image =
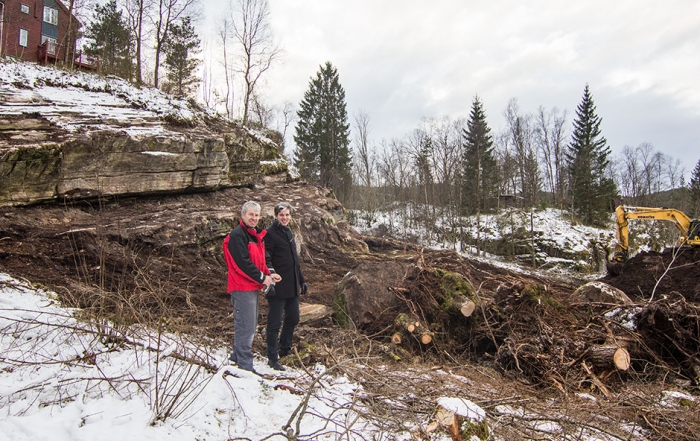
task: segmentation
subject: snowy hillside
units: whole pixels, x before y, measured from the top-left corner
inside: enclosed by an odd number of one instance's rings
[[[81,115],[80,122],[92,118],[101,120],[106,127],[118,126],[125,130],[129,128],[129,121],[155,119],[193,122],[199,118],[216,116],[212,110],[192,106],[193,102],[168,95],[157,89],[146,87],[139,88],[120,78],[101,76],[91,73],[61,70],[53,67],[0,59],[0,114],[6,115],[36,112],[69,131],[75,130],[78,126],[69,116]],[[153,131],[161,129],[159,124],[149,129]]]
[[[491,214],[462,218],[458,226],[440,218],[433,229],[427,230],[423,224],[409,221],[414,217],[407,207],[399,207],[390,212],[379,211],[371,213],[357,211],[352,214],[356,229],[363,234],[387,234],[403,240],[414,240],[426,246],[437,249],[453,249],[471,258],[487,258],[492,263],[523,270],[523,266],[531,268],[533,257],[539,269],[580,276],[598,277],[605,269],[603,264],[606,251],[613,249],[615,241],[615,231],[612,215],[609,228],[597,228],[573,223],[568,213],[557,209],[533,210],[507,209],[496,215]],[[478,251],[472,240],[477,237],[484,246]],[[456,239],[459,234],[471,239],[462,244]],[[498,254],[482,250],[500,248],[503,252]],[[520,262],[525,265],[513,265]]]

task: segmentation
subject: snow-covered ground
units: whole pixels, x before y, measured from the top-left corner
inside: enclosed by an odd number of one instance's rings
[[[455,239],[459,233],[473,238],[478,236],[482,242],[496,242],[519,231],[523,231],[526,238],[532,237],[539,267],[548,271],[580,278],[600,278],[603,274],[604,268],[595,268],[592,253],[614,248],[615,238],[615,230],[612,214],[608,228],[599,228],[573,223],[567,212],[550,208],[539,210],[506,209],[497,214],[485,214],[478,217],[462,217],[458,226],[450,226],[448,221],[439,217],[431,229],[426,230],[425,225],[407,220],[414,218],[413,208],[409,206],[396,206],[393,210],[368,213],[360,211],[353,211],[354,226],[359,233],[367,234],[387,233],[395,237],[406,240],[416,240],[423,245],[436,249],[452,249],[472,259],[484,259],[492,264],[504,267],[516,272],[531,271],[513,261],[513,255],[509,260],[497,255],[479,252],[471,245],[463,245]],[[630,231],[634,232],[634,225],[630,224]],[[528,263],[530,256],[525,256]],[[580,269],[575,272],[572,268]],[[555,250],[557,255],[552,255]]]
[[[0,115],[37,114],[53,124],[70,132],[108,129],[121,131],[133,137],[171,134],[165,121],[191,125],[205,119],[226,119],[213,109],[196,103],[192,100],[167,94],[159,89],[145,86],[137,87],[125,80],[114,76],[103,76],[87,72],[63,70],[52,67],[0,58]],[[261,131],[245,128],[249,134],[265,145],[273,142]]]
[[[270,437],[313,440],[360,439],[410,439],[410,422],[406,422],[406,432],[388,434],[362,416],[363,408],[357,398],[364,393],[359,385],[319,364],[304,370],[290,369],[281,373],[271,370],[262,357],[256,360],[255,369],[265,377],[241,370],[227,362],[228,347],[204,347],[181,336],[160,333],[137,326],[117,327],[110,323],[79,320],[80,311],[61,308],[56,295],[0,273],[0,440],[14,441],[111,440],[139,439],[160,440],[215,440],[238,439],[262,440]],[[453,397],[443,397],[444,404],[481,422],[485,411],[467,400]]]
[[[109,322],[81,319],[81,310],[62,308],[54,294],[0,272],[0,441],[51,441],[148,439],[153,440],[266,440],[270,439],[327,440],[403,440],[450,441],[448,428],[453,413],[462,416],[483,434],[489,424],[509,426],[517,422],[538,435],[538,439],[595,441],[650,440],[652,435],[634,423],[594,419],[598,398],[582,392],[566,399],[559,409],[553,402],[520,406],[532,399],[514,400],[510,390],[501,390],[441,369],[430,369],[420,372],[409,366],[404,372],[394,368],[384,381],[439,383],[447,395],[428,401],[433,413],[413,412],[415,419],[397,419],[388,424],[385,416],[375,415],[362,403],[379,400],[398,409],[410,408],[409,401],[427,402],[408,387],[404,399],[372,395],[340,370],[319,365],[279,372],[268,369],[264,358],[257,357],[254,367],[262,376],[238,369],[227,362],[228,347],[191,342],[186,335],[175,335],[139,326],[116,326]],[[658,406],[676,410],[696,401],[696,397],[680,391],[669,390],[662,392]],[[486,392],[479,402],[492,403],[488,412],[462,394],[468,390]],[[583,423],[567,408],[577,402]],[[488,440],[507,441],[492,432]],[[364,369],[360,363],[353,362],[353,369]],[[382,375],[369,367],[370,376]],[[485,440],[472,435],[469,441]]]
[[[139,88],[120,78],[100,76],[93,73],[70,71],[29,63],[0,59],[0,115],[39,114],[58,126],[72,132],[89,123],[94,130],[117,127],[134,135],[144,132],[153,133],[163,132],[164,128],[159,122],[166,118],[182,121],[192,121],[201,115],[214,116],[213,110],[193,107],[190,101],[168,95],[157,89],[148,87]]]

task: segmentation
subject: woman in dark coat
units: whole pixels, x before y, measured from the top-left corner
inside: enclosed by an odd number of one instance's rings
[[[269,307],[266,329],[267,357],[269,366],[276,370],[286,370],[279,362],[279,358],[288,355],[291,351],[294,330],[299,321],[299,300],[300,294],[306,294],[307,286],[301,271],[297,249],[293,234],[289,226],[291,219],[291,206],[286,203],[281,203],[274,207],[275,220],[267,230],[265,245],[269,268],[273,272],[281,275],[281,280],[275,284],[273,291],[266,295]]]

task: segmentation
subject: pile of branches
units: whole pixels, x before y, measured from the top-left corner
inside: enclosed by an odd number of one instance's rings
[[[652,302],[640,311],[636,316],[637,332],[649,350],[658,356],[665,365],[681,370],[680,374],[691,380],[696,386],[700,386],[700,306],[690,303],[680,293],[672,292]]]
[[[547,285],[536,280],[501,274],[497,277],[500,283],[494,292],[482,289],[485,283],[472,283],[474,269],[451,261],[432,260],[429,264],[421,258],[396,294],[403,306],[392,312],[396,319],[393,327],[389,326],[397,353],[408,351],[422,356],[431,355],[449,358],[449,362],[467,358],[493,364],[504,372],[529,384],[545,387],[553,386],[563,391],[571,387],[581,390],[596,390],[608,397],[613,396],[614,389],[628,380],[651,381],[671,373],[696,385],[700,384],[700,308],[688,302],[678,293],[660,297],[647,304],[617,304],[574,301],[570,292],[549,289]],[[466,300],[475,305],[468,317],[460,307]]]

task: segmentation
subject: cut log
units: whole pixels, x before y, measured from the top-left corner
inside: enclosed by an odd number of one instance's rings
[[[629,353],[626,349],[622,348],[617,348],[613,355],[613,361],[616,368],[623,371],[627,371],[630,367],[631,361]]]
[[[409,333],[413,333],[417,331],[417,329],[421,327],[421,322],[414,316],[402,313],[396,317],[395,322],[395,326],[399,329],[406,329]]]
[[[406,329],[408,332],[412,333],[416,333],[422,326],[420,322],[421,321],[415,321],[407,324]]]
[[[426,345],[432,342],[433,337],[433,333],[428,331],[429,332],[424,332],[421,336],[420,340],[422,344]]]
[[[464,317],[470,317],[474,311],[476,307],[476,303],[471,300],[467,299],[460,307],[460,311]]]
[[[592,365],[605,370],[613,367],[619,370],[625,371],[629,369],[631,362],[629,352],[624,348],[614,345],[602,345],[600,346],[594,346],[589,348],[587,356],[585,357]]]
[[[452,436],[453,440],[464,440],[460,433],[460,428],[462,420],[460,417],[453,412],[442,407],[438,405],[438,409],[435,416],[435,420],[439,426],[446,427]]]
[[[471,316],[475,309],[476,305],[474,301],[470,299],[465,296],[458,294],[453,294],[451,299],[449,311],[460,312],[463,316],[467,317]]]
[[[468,400],[443,397],[437,401],[443,402],[438,405],[435,415],[431,422],[427,425],[426,432],[430,433],[442,429],[446,429],[449,433],[453,441],[466,441],[466,433],[472,434],[468,439],[486,439],[478,434],[488,434],[488,427],[485,423],[485,412],[478,406]]]
[[[402,337],[400,333],[397,332],[392,335],[391,340],[394,345],[400,345],[402,341]]]
[[[318,304],[314,304],[300,303],[300,323],[305,323],[319,320],[331,317],[333,313],[333,309],[327,306]]]

